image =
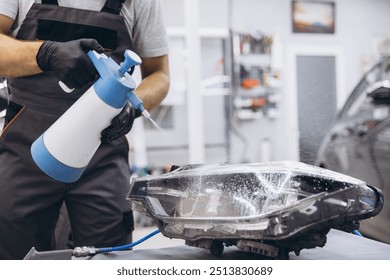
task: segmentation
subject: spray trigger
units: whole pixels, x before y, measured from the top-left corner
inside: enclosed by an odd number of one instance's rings
[[[74,89],[75,88],[69,88],[66,84],[61,81],[59,81],[59,85],[63,91],[67,93],[71,93]]]
[[[69,88],[64,82],[60,81],[59,80],[59,85],[64,92],[69,93],[73,92],[74,90],[74,88]],[[103,52],[102,54],[98,53],[97,52],[92,50],[89,54],[88,54],[90,58],[93,54],[97,59],[103,58],[107,59],[108,58]]]

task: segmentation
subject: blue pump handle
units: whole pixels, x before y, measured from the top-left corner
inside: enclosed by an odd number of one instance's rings
[[[142,62],[141,58],[135,53],[129,50],[126,50],[124,54],[125,58],[125,59],[120,65],[119,72],[123,77],[127,71],[128,72],[133,66],[135,66],[140,65]]]
[[[124,54],[125,60],[119,65],[112,59],[103,54],[100,54],[94,51],[90,51],[87,53],[89,57],[99,73],[101,78],[95,84],[99,90],[96,90],[97,94],[107,103],[114,107],[118,108],[123,107],[126,99],[130,102],[133,107],[139,109],[144,115],[148,114],[143,106],[142,100],[136,95],[134,91],[136,84],[134,80],[127,72],[132,67],[141,64],[141,60],[137,54],[127,49]],[[111,94],[114,89],[116,94]],[[110,82],[109,86],[106,85]]]

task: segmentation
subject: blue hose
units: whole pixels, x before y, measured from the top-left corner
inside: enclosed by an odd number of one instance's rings
[[[358,236],[364,237],[363,236],[358,230],[354,230],[352,233]]]
[[[114,247],[97,248],[96,251],[96,253],[106,253],[110,252],[126,250],[132,248],[137,245],[145,241],[155,235],[161,232],[157,228],[157,230],[132,243],[120,246]]]

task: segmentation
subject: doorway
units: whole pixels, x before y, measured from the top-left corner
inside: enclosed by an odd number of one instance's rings
[[[309,164],[314,164],[319,147],[322,141],[330,127],[336,115],[336,85],[335,60],[335,56],[311,56],[299,55],[297,58],[297,87],[298,109],[299,145],[299,151],[300,161]]]
[[[344,85],[345,81],[344,60],[344,56],[341,48],[334,46],[322,47],[324,46],[292,46],[288,49],[289,73],[290,78],[287,82],[287,87],[288,91],[286,100],[291,107],[288,114],[288,126],[295,132],[295,136],[291,146],[295,155],[295,160],[310,164],[314,164],[319,147],[325,135],[335,118],[337,112],[341,107],[346,97]]]

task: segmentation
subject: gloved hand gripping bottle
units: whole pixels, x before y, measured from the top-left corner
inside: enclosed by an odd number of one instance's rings
[[[136,84],[132,77],[128,73],[129,69],[134,66],[141,64],[141,59],[132,51],[126,50],[125,55],[125,59],[119,66],[113,59],[108,57],[104,54],[100,54],[94,51],[89,51],[88,55],[99,73],[100,77],[59,119],[32,144],[31,151],[33,159],[40,169],[49,176],[59,181],[68,183],[77,181],[81,176],[93,156],[100,145],[101,131],[110,125],[113,118],[120,113],[128,99],[133,107],[139,109],[145,117],[150,118],[149,114],[143,107],[142,101],[134,92]]]

